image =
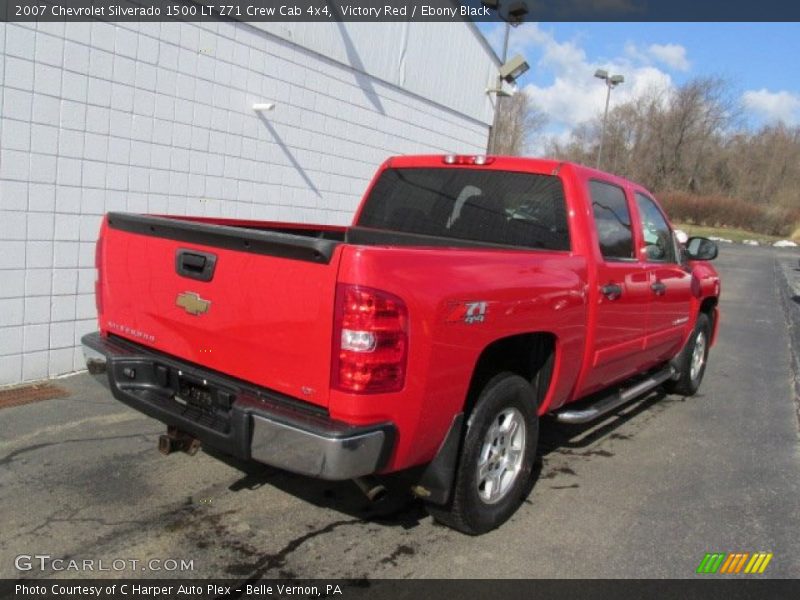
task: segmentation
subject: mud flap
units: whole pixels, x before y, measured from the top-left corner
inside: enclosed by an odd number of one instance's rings
[[[693,334],[693,331],[687,339],[684,345],[681,349],[669,362],[669,366],[672,370],[672,374],[669,380],[676,381],[681,377],[681,366],[684,361],[685,356],[689,349]]]
[[[417,485],[411,489],[417,496],[432,504],[443,505],[449,501],[454,481],[463,434],[464,420],[464,413],[459,413],[454,417],[447,434],[439,448],[436,455],[426,468]]]

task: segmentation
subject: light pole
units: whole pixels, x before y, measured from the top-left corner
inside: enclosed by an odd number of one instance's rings
[[[526,62],[520,72],[513,73],[512,77],[504,76],[503,70],[508,63],[508,48],[511,28],[521,25],[528,11],[525,2],[512,2],[506,12],[504,37],[501,60],[502,65],[497,80],[497,86],[493,91],[497,94],[492,126],[488,142],[487,153],[491,154],[495,153],[497,143],[496,136],[502,96],[509,94],[502,92],[503,80],[512,82],[529,68]],[[500,0],[482,0],[482,4],[488,8],[497,11],[500,17]]]
[[[597,69],[594,76],[604,81],[607,87],[607,90],[604,113],[601,130],[601,136],[598,149],[596,161],[596,168],[599,169],[600,167],[605,133],[609,106],[611,89],[624,82],[624,77],[621,75],[609,75],[607,71],[602,69]]]

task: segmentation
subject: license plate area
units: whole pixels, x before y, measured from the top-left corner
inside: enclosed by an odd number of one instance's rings
[[[235,398],[234,393],[208,381],[195,378],[179,371],[176,378],[174,390],[173,401],[181,407],[184,416],[208,427],[224,432],[229,431],[231,407]]]
[[[179,372],[177,379],[177,384],[174,399],[181,404],[189,406],[205,412],[229,412],[233,401],[233,394],[212,385],[206,380],[199,380]]]
[[[222,378],[189,369],[167,361],[132,354],[115,358],[109,366],[109,379],[114,390],[126,396],[136,397],[140,402],[151,406],[159,412],[153,416],[179,428],[189,429],[192,423],[225,435],[230,433],[238,416],[233,407],[240,393],[238,386],[226,382]]]
[[[207,385],[199,384],[185,377],[179,377],[178,382],[178,389],[175,395],[175,400],[181,404],[186,405],[190,405],[202,411],[213,412],[215,408],[214,395],[212,389]]]

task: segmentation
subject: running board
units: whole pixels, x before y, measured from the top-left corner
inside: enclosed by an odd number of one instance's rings
[[[651,375],[631,387],[611,394],[602,398],[587,408],[579,409],[568,409],[555,413],[555,417],[559,422],[571,424],[580,424],[592,421],[618,408],[660,385],[674,375],[673,367],[668,367]]]

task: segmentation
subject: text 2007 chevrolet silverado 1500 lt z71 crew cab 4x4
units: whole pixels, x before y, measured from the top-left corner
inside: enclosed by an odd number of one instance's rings
[[[251,459],[310,476],[338,480],[393,472],[424,464],[415,490],[437,519],[470,534],[484,532],[504,522],[519,506],[535,460],[539,417],[549,413],[565,423],[590,421],[662,383],[677,394],[692,395],[700,384],[718,321],[719,278],[707,261],[717,256],[714,242],[694,237],[682,248],[662,210],[647,190],[629,181],[575,164],[533,159],[453,155],[395,157],[380,167],[350,228],[190,217],[107,214],[98,239],[96,292],[100,331],[82,338],[89,368],[109,385],[115,398],[169,425],[160,442],[164,450],[191,441],[194,450],[199,442],[243,459]]]

